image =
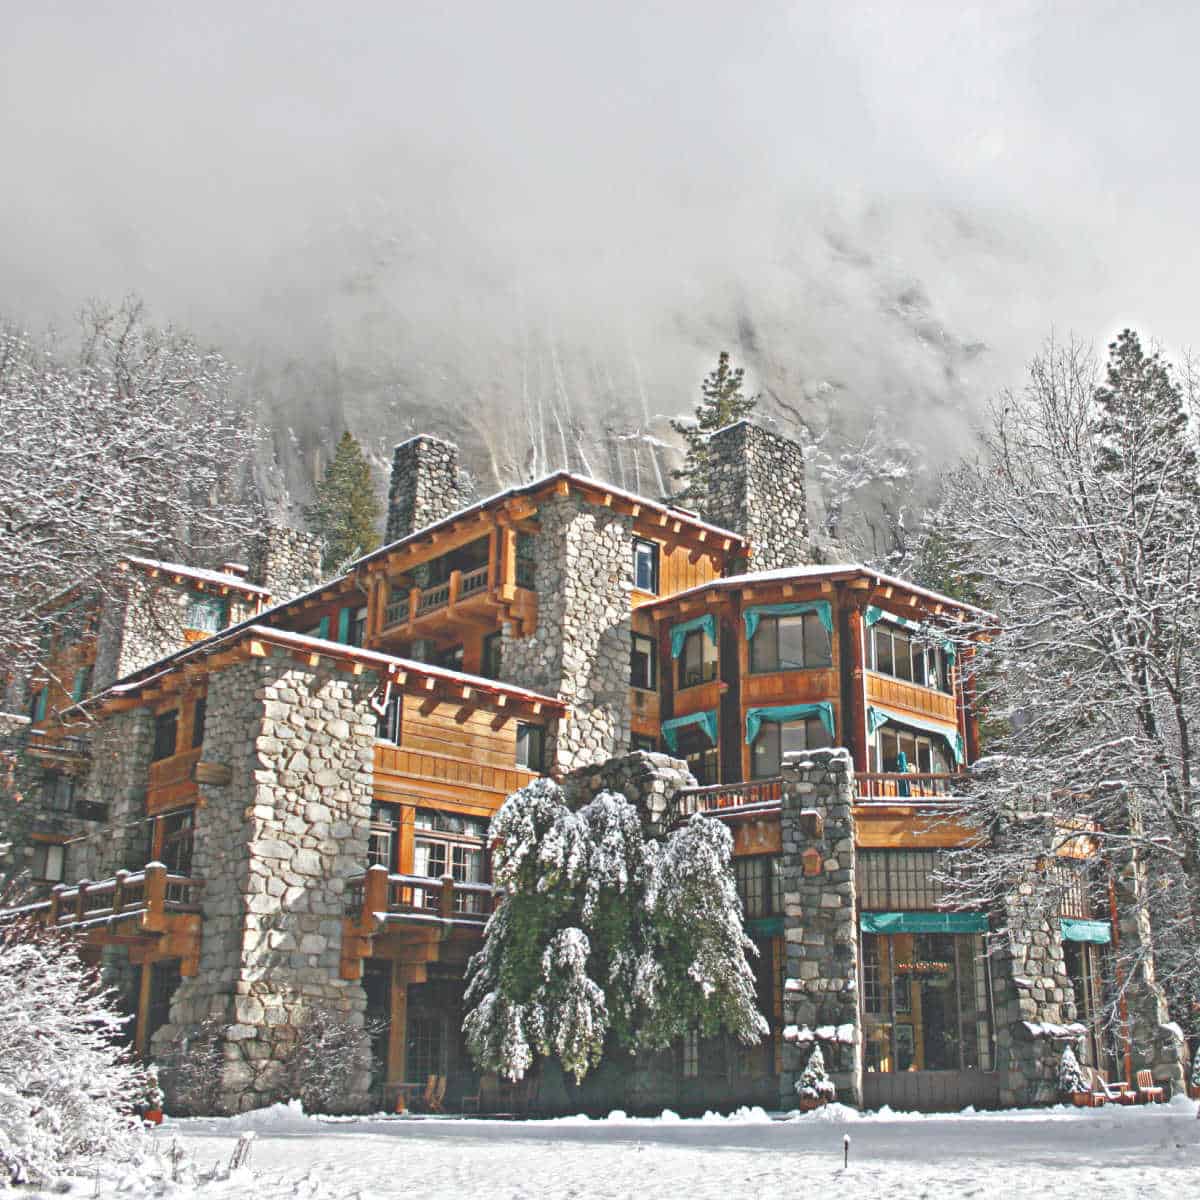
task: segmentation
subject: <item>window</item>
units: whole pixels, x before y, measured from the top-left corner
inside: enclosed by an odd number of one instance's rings
[[[397,859],[399,844],[399,808],[394,805],[373,802],[371,808],[368,847],[368,867],[380,865],[392,873],[398,869]]]
[[[704,630],[694,630],[686,634],[678,661],[678,689],[683,689],[716,679],[718,672],[718,658],[716,648]]]
[[[752,745],[752,778],[770,778],[780,774],[786,754],[831,746],[832,741],[822,721],[816,717],[808,719],[783,723],[766,721],[762,725],[758,736]]]
[[[152,761],[158,761],[175,755],[177,744],[178,709],[159,714],[155,719],[154,732],[153,757]]]
[[[188,808],[165,814],[158,818],[159,832],[159,845],[156,857],[167,866],[169,873],[187,876],[191,872],[194,835],[194,809]]]
[[[35,879],[46,882],[62,882],[66,876],[66,859],[67,847],[59,844],[39,843],[34,848],[32,874]]]
[[[752,672],[786,671],[808,668],[828,667],[832,665],[832,653],[830,636],[816,614],[761,618],[755,637],[750,642],[750,668]]]
[[[630,683],[632,687],[644,690],[657,690],[657,649],[655,641],[650,637],[633,633],[631,648]]]
[[[43,792],[47,807],[51,812],[70,813],[74,810],[75,780],[73,776],[60,772],[47,770],[43,776]]]
[[[196,700],[193,711],[192,737],[191,744],[193,749],[201,747],[204,739],[206,716],[206,698],[202,697]]]
[[[486,678],[498,680],[501,676],[502,662],[502,635],[499,631],[484,637],[482,645],[481,668],[481,674]]]
[[[34,691],[31,696],[29,714],[31,722],[35,724],[45,720],[47,711],[48,687],[43,687]]]
[[[936,873],[944,866],[944,858],[937,850],[859,850],[856,876],[860,910],[868,911],[938,910],[943,899],[943,886]]]
[[[676,755],[685,760],[691,773],[695,778],[699,786],[710,786],[720,783],[720,761],[718,747],[712,745],[706,733],[696,726],[689,726],[679,730]]]
[[[752,919],[770,916],[782,913],[782,878],[780,858],[776,855],[757,855],[734,858],[733,865],[738,891],[745,918]]]
[[[377,738],[399,745],[401,743],[402,727],[403,695],[393,693],[389,699],[385,712],[377,717],[377,725],[376,734]]]
[[[900,771],[899,754],[904,753],[906,770],[927,774],[948,774],[951,770],[943,739],[913,732],[891,722],[877,730],[873,744],[870,748],[871,770],[889,773]]]
[[[880,621],[872,629],[872,669],[879,673],[948,693],[952,692],[949,660],[941,647],[929,644],[925,639],[899,627]]]
[[[700,1070],[700,1036],[698,1030],[690,1030],[684,1034],[682,1045],[682,1073],[685,1078],[695,1078],[699,1076]]]
[[[436,652],[434,656],[434,664],[448,670],[461,671],[463,666],[464,650],[463,645],[456,645]]]
[[[486,864],[484,847],[487,825],[483,820],[435,810],[417,810],[414,821],[414,875],[437,879],[448,874],[458,883],[486,883]],[[461,892],[455,896],[455,908],[457,912],[486,913],[486,896],[476,892]],[[437,892],[414,889],[414,903],[431,908],[438,908],[440,901]]]
[[[184,623],[187,628],[212,633],[220,631],[226,624],[227,603],[223,598],[204,595],[193,595],[188,598]]]
[[[654,753],[657,749],[657,742],[655,738],[648,735],[633,733],[630,740],[630,747],[633,752],[643,752]]]
[[[659,589],[659,547],[655,542],[635,538],[633,547],[634,563],[634,585],[637,590],[657,594]]]
[[[72,699],[77,702],[83,700],[91,693],[94,670],[93,665],[87,665],[78,669],[74,676],[71,694]]]
[[[364,606],[354,610],[351,616],[349,625],[348,644],[353,646],[360,647],[364,644],[368,609]]]
[[[516,764],[534,772],[541,773],[545,772],[545,728],[539,725],[518,723],[516,739]]]

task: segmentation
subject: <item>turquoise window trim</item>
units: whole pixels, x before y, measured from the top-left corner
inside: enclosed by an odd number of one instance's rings
[[[1111,924],[1107,921],[1070,918],[1060,918],[1060,927],[1062,938],[1068,941],[1098,944],[1110,944],[1112,940]]]
[[[759,735],[763,722],[768,721],[779,723],[810,717],[819,717],[832,741],[835,737],[835,720],[832,702],[823,701],[814,703],[788,706],[756,707],[748,710],[746,720],[746,745],[752,745]]]
[[[860,932],[874,934],[929,933],[971,934],[988,932],[988,918],[986,914],[954,912],[877,912],[860,914]]]
[[[688,633],[698,630],[704,630],[715,648],[718,644],[716,620],[714,614],[707,614],[700,617],[672,626],[670,631],[671,645],[671,655],[673,659],[678,659],[683,650],[684,643]]]
[[[716,710],[705,710],[665,721],[661,725],[662,737],[672,752],[677,751],[678,734],[681,729],[693,725],[700,725],[714,746],[718,744],[718,719]]]
[[[342,644],[348,644],[350,639],[350,631],[351,625],[352,611],[349,607],[344,607],[338,611],[338,618],[337,641]]]
[[[330,617],[327,615],[322,617],[319,623],[317,637],[328,641],[330,634],[330,626],[331,622]]]
[[[827,633],[833,634],[832,605],[827,601],[800,602],[750,606],[743,611],[747,640],[753,640],[763,616],[803,615],[811,613],[817,615]]]
[[[746,933],[753,937],[781,936],[785,933],[783,916],[773,916],[771,917],[746,919],[744,926]]]
[[[81,668],[76,671],[74,675],[71,693],[71,697],[73,701],[78,702],[84,698],[84,689],[87,672],[87,668]]]
[[[865,623],[868,628],[882,620],[902,626],[939,644],[953,666],[956,659],[957,648],[954,642],[929,626],[895,614],[876,606],[868,606],[865,615]]]
[[[43,687],[37,694],[34,713],[34,722],[40,722],[45,720],[48,700],[48,687]]]
[[[950,731],[943,725],[876,705],[869,705],[867,711],[867,726],[868,736],[872,735],[889,720],[901,725],[913,728],[943,738],[948,744],[957,765],[962,765],[965,760],[965,752],[961,733],[957,729]]]

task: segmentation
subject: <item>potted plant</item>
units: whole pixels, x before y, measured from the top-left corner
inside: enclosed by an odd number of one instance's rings
[[[835,1086],[826,1069],[822,1049],[818,1045],[813,1048],[805,1068],[795,1086],[799,1099],[800,1111],[811,1111],[832,1101],[836,1095]]]
[[[1095,1097],[1086,1082],[1080,1065],[1072,1047],[1068,1044],[1064,1047],[1060,1060],[1058,1071],[1058,1083],[1060,1092],[1069,1097],[1076,1107],[1090,1107],[1095,1105]]]
[[[161,1124],[163,1117],[163,1110],[164,1094],[159,1085],[156,1065],[151,1065],[146,1068],[145,1079],[145,1090],[142,1102],[138,1107],[143,1122],[149,1125],[156,1125]]]

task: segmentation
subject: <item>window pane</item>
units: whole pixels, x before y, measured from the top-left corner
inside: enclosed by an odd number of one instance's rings
[[[760,622],[754,637],[750,642],[750,666],[753,673],[779,670],[778,634],[777,621],[772,618],[764,618]]]
[[[779,726],[780,734],[780,761],[782,762],[787,754],[793,752],[801,752],[808,749],[807,721],[785,722]]]
[[[803,616],[805,648],[805,663],[808,668],[825,667],[832,665],[832,652],[830,635],[816,614],[807,614]]]
[[[631,658],[631,686],[652,691],[657,685],[655,644],[651,638],[636,634],[632,636]]]
[[[520,723],[517,728],[516,755],[516,764],[532,771],[541,772],[545,770],[544,755],[544,730],[542,726]]]
[[[893,672],[896,678],[908,681],[912,679],[911,644],[908,638],[900,634],[893,634]]]
[[[887,629],[876,626],[874,633],[875,661],[875,670],[880,673],[894,675],[891,633]]]
[[[654,543],[635,539],[634,546],[634,563],[635,587],[639,590],[655,593],[658,591],[658,546]]]
[[[760,732],[752,747],[752,775],[756,778],[767,778],[780,774],[780,726],[772,722],[765,722],[761,727]]]
[[[176,752],[178,711],[173,710],[166,713],[160,714],[155,721],[154,747],[153,756],[155,761],[172,756]]]
[[[804,640],[804,620],[798,617],[777,618],[779,669],[784,670],[802,669],[805,665]]]

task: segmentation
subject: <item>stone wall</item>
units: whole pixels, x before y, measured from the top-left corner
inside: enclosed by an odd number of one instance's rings
[[[780,1102],[784,1109],[797,1106],[795,1086],[815,1040],[827,1030],[835,1033],[823,1046],[830,1071],[842,1103],[861,1105],[861,1034],[858,1011],[856,864],[852,810],[854,790],[853,764],[846,749],[813,751],[785,764],[782,807],[784,922],[786,968]],[[831,1055],[835,1042],[840,1063]]]
[[[561,697],[572,706],[571,718],[552,731],[551,761],[560,774],[622,754],[629,742],[630,594],[632,590],[632,519],[572,496],[549,498],[539,509],[540,530],[533,544],[533,581],[539,602],[537,630],[530,636],[516,639],[507,623],[502,634],[501,677],[504,681]]]
[[[250,581],[268,589],[271,594],[271,603],[276,604],[316,588],[325,579],[322,567],[323,543],[318,535],[280,525],[268,525],[252,538],[248,548],[248,577]]]
[[[30,725],[29,718],[11,713],[0,713],[0,877],[16,874],[30,867],[33,854],[33,845],[30,835],[37,829],[40,809],[42,770],[25,751]]]
[[[318,1008],[361,1025],[367,1003],[361,984],[339,978],[345,879],[365,868],[370,810],[375,719],[366,701],[377,683],[371,673],[356,677],[324,667],[309,668],[282,654],[229,668],[210,677],[204,745],[204,761],[229,765],[233,776],[227,785],[204,785],[196,819],[194,872],[205,880],[200,971],[182,982],[172,1002],[169,1023],[154,1036],[156,1056],[210,1015],[228,1023],[221,1106],[226,1112],[250,1109],[280,1098],[287,1057],[309,1012]],[[349,1110],[365,1104],[370,1072],[365,1062],[344,1101]]]
[[[665,832],[670,819],[674,797],[680,789],[698,786],[685,762],[662,754],[639,751],[592,766],[585,766],[572,771],[563,778],[562,784],[567,803],[574,809],[580,808],[601,792],[610,791],[623,795],[637,808],[643,824],[649,832],[656,834]]]
[[[458,511],[470,504],[469,491],[459,471],[457,446],[428,435],[419,435],[395,446],[388,498],[388,513],[385,542],[391,543]]]
[[[808,534],[804,454],[798,444],[742,420],[712,434],[708,443],[710,456],[708,496],[700,506],[705,519],[748,538],[752,544],[749,570],[762,571],[798,565],[811,561]]]

